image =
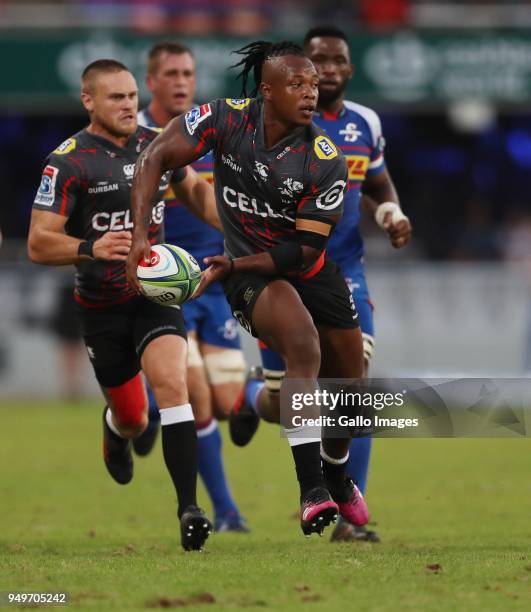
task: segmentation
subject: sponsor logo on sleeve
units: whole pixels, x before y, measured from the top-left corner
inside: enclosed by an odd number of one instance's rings
[[[338,153],[336,148],[330,139],[325,136],[319,136],[315,139],[314,146],[314,150],[316,154],[319,159],[332,159],[336,157]]]
[[[319,195],[316,200],[316,206],[320,209],[329,211],[334,209],[342,203],[344,196],[344,191],[346,186],[346,182],[342,180],[338,180],[325,192]]]
[[[65,155],[69,153],[75,149],[77,144],[75,138],[69,138],[56,148],[53,153],[57,155]]]
[[[34,203],[45,206],[52,206],[55,199],[55,188],[57,176],[59,171],[56,167],[48,165],[44,168],[40,185]]]
[[[350,181],[364,181],[369,162],[368,157],[361,155],[347,155],[346,158],[348,169],[348,177]]]
[[[209,103],[193,108],[185,114],[185,123],[187,130],[190,135],[193,135],[200,123],[212,115],[212,111]]]
[[[232,108],[236,110],[241,110],[249,105],[251,100],[250,98],[244,99],[230,99],[226,98],[226,103]]]

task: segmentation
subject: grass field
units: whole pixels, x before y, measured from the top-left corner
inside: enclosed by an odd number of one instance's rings
[[[329,544],[328,537],[304,539],[293,515],[297,509],[297,490],[288,447],[274,427],[262,425],[255,444],[247,449],[233,448],[225,437],[226,460],[234,491],[253,533],[212,535],[203,553],[184,553],[180,548],[173,493],[162,462],[160,442],[152,456],[137,461],[134,482],[122,488],[108,478],[100,457],[100,407],[94,403],[75,406],[53,404],[1,403],[0,590],[68,591],[71,609],[131,610],[173,606],[194,609],[225,609],[331,610],[346,607],[357,610],[531,610],[531,439],[434,440],[375,440],[368,501],[382,539],[382,544]],[[201,505],[211,510],[202,492]]]

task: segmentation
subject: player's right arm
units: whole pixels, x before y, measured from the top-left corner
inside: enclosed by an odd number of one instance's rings
[[[197,160],[212,148],[216,139],[216,129],[213,124],[217,118],[214,103],[197,106],[183,116],[174,118],[142,153],[136,163],[131,195],[131,207],[134,224],[132,246],[127,262],[127,277],[131,286],[140,293],[141,289],[137,277],[137,267],[139,260],[143,257],[148,261],[150,252],[150,244],[147,237],[151,215],[152,201],[159,186],[160,178],[166,171],[181,168]],[[194,140],[187,138],[183,131],[185,128]]]
[[[78,167],[57,155],[51,155],[44,167],[40,185],[34,200],[28,239],[28,253],[31,260],[37,263],[49,265],[60,265],[75,264],[91,259],[90,254],[79,254],[81,243],[89,243],[82,248],[82,253],[92,252],[92,258],[106,260],[122,261],[126,259],[131,240],[130,232],[108,232],[98,239],[92,242],[68,235],[65,230],[66,222],[77,204],[80,193],[81,176]]]
[[[36,263],[48,265],[62,265],[75,264],[92,259],[97,259],[112,261],[125,261],[131,245],[131,235],[129,231],[108,232],[92,243],[93,258],[88,255],[79,255],[80,244],[86,241],[65,234],[65,225],[68,218],[59,214],[34,209],[32,213],[28,241],[28,253],[31,260]]]

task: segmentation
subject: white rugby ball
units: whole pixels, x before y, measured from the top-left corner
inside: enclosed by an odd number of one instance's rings
[[[159,244],[151,247],[150,262],[141,261],[137,268],[137,275],[145,296],[152,301],[164,305],[173,306],[182,304],[192,297],[199,284],[201,276],[201,270],[195,258],[184,249],[172,244]]]

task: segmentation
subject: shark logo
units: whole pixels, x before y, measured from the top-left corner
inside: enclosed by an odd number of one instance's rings
[[[283,202],[290,202],[294,199],[295,195],[300,194],[304,187],[302,183],[291,178],[288,178],[283,181],[283,186],[279,188],[281,195],[286,197],[281,198]]]

